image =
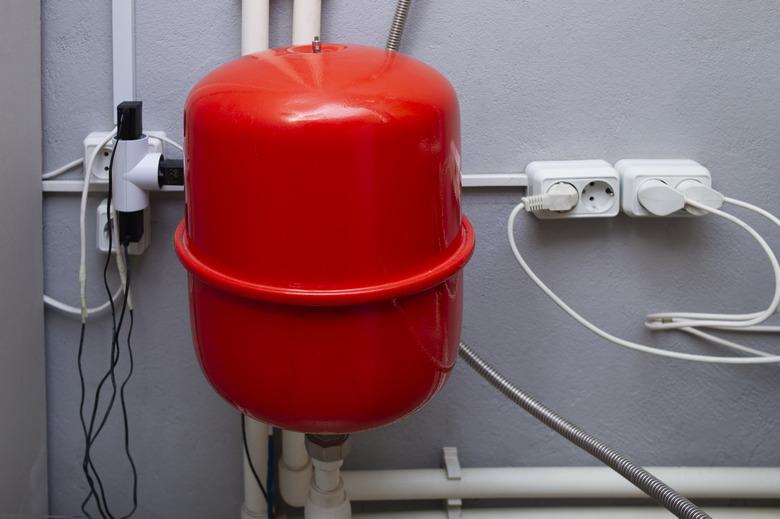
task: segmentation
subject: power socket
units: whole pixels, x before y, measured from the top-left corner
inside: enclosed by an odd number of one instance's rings
[[[108,179],[108,172],[110,163],[110,159],[113,148],[113,139],[103,146],[96,158],[92,168],[92,178],[103,180]],[[94,149],[107,138],[110,132],[92,132],[83,140],[84,154],[84,166],[85,168]],[[150,146],[149,153],[162,153],[163,149],[163,142],[160,138],[168,136],[162,131],[149,131],[145,133],[150,136],[149,142]]]
[[[711,176],[709,170],[697,162],[687,159],[625,159],[618,162],[615,166],[620,175],[622,196],[621,201],[622,210],[626,214],[633,217],[656,217],[643,207],[639,200],[638,193],[642,186],[649,181],[660,181],[676,189],[682,182],[698,182],[707,187],[711,187]],[[692,216],[689,212],[681,210],[671,214],[670,217],[687,217]]]
[[[96,221],[97,232],[96,239],[97,247],[100,252],[107,253],[109,248],[109,233],[111,228],[109,218],[107,212],[107,199],[103,199],[97,208],[97,216]],[[131,255],[142,255],[151,244],[150,209],[147,207],[144,211],[144,232],[140,242],[132,243],[128,246],[128,253]],[[116,253],[118,249],[118,245],[115,240],[112,243],[112,253]]]
[[[526,168],[529,196],[545,194],[553,184],[563,182],[574,186],[579,194],[579,201],[572,211],[558,212],[544,210],[534,211],[535,216],[541,219],[592,218],[615,217],[620,211],[620,176],[612,165],[602,160],[576,160],[574,161],[536,161],[529,164]]]

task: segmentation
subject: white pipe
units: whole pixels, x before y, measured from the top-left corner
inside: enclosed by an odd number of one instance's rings
[[[590,507],[546,508],[485,509],[477,510],[462,509],[461,517],[465,519],[501,519],[505,518],[552,519],[663,519],[675,518],[672,514],[661,508],[649,507]],[[705,509],[709,514],[719,519],[775,519],[780,516],[780,508],[748,508],[716,507]],[[399,519],[413,517],[417,519],[448,519],[447,513],[442,511],[422,511],[418,512],[370,513],[353,515],[353,519]]]
[[[302,45],[311,44],[315,37],[321,37],[321,0],[294,0],[293,11],[293,45]]]
[[[245,55],[265,50],[269,48],[270,11],[270,0],[242,0],[241,39],[241,54]]]
[[[267,424],[255,420],[246,416],[246,434],[248,450],[257,473],[264,486],[267,479],[268,449],[268,442],[269,428]],[[244,501],[241,512],[242,519],[250,519],[267,518],[267,503],[255,479],[245,453],[243,459]]]
[[[113,73],[113,104],[112,111],[115,125],[116,123],[116,106],[122,102],[136,100],[135,65],[135,0],[112,0],[112,51]]]
[[[344,471],[343,475],[348,497],[352,501],[468,499],[583,498],[635,498],[646,497],[643,493],[610,469],[599,467],[557,467],[547,468],[463,468],[461,480],[448,480],[444,469]],[[647,469],[688,498],[704,498],[780,499],[780,468],[730,468],[658,467]]]
[[[282,433],[282,454],[278,467],[280,493],[285,502],[296,507],[303,507],[308,493],[312,476],[312,464],[305,447],[305,435],[301,433],[285,430]]]

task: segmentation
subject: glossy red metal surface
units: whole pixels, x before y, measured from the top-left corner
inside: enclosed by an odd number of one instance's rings
[[[403,54],[358,45],[324,45],[317,55],[308,47],[277,49],[247,56],[216,69],[194,87],[185,106],[186,214],[176,233],[176,251],[190,274],[190,306],[195,348],[206,376],[223,397],[255,418],[292,430],[323,433],[353,432],[380,426],[401,418],[427,402],[444,383],[456,360],[462,313],[462,269],[474,249],[473,231],[460,209],[460,146],[458,101],[450,84],[433,69]]]

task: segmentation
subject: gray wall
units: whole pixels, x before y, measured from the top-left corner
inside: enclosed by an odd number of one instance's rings
[[[0,18],[0,295],[0,424],[0,515],[32,514],[39,517],[47,510],[46,389],[42,293],[42,241],[40,176],[41,168],[41,89],[40,4],[26,0],[3,0]]]
[[[777,212],[780,156],[780,4],[774,0],[609,1],[420,0],[415,3],[404,50],[438,68],[451,79],[462,99],[465,171],[520,171],[530,160],[571,158],[690,157],[710,166],[719,189]],[[596,338],[565,317],[524,276],[511,258],[504,234],[505,218],[521,192],[514,190],[470,190],[463,199],[478,234],[478,248],[467,271],[464,337],[521,385],[648,465],[780,465],[777,432],[780,422],[777,367],[719,367],[660,359],[622,350]],[[576,307],[614,333],[672,349],[718,353],[675,334],[654,335],[642,329],[642,317],[650,311],[677,309],[735,311],[760,308],[770,298],[768,264],[746,234],[718,220],[654,221],[619,218],[608,221],[541,222],[525,217],[519,222],[520,244],[543,277]],[[238,415],[212,393],[201,375],[190,342],[184,274],[172,251],[172,233],[183,209],[179,195],[154,198],[152,249],[133,265],[135,275],[137,371],[130,392],[133,446],[141,476],[142,517],[228,517],[236,515],[241,499]],[[460,365],[447,386],[429,407],[390,428],[356,436],[348,467],[438,467],[441,445],[458,445],[465,466],[593,464],[592,460],[516,410]],[[43,2],[45,165],[49,169],[80,155],[80,142],[89,131],[108,128],[111,122],[110,3],[101,0]],[[188,90],[205,72],[239,54],[239,1],[206,2],[137,0],[138,93],[145,102],[145,124],[181,140],[181,108]],[[46,326],[48,360],[51,512],[75,513],[85,488],[79,474],[81,436],[77,418],[78,382],[74,366],[78,323],[49,311]],[[45,200],[45,280],[48,293],[77,301],[77,196],[52,194]],[[323,39],[383,45],[394,1],[325,1]],[[107,432],[100,459],[119,509],[129,494],[115,427]],[[107,320],[89,326],[87,362],[105,365]],[[290,1],[273,1],[273,44],[288,42]],[[91,301],[102,301],[98,256],[89,245]],[[750,344],[777,345],[773,337],[749,337]],[[755,222],[760,231],[772,232],[767,223]]]

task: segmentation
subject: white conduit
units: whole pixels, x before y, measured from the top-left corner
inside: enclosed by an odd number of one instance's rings
[[[314,38],[321,36],[321,0],[294,0],[293,11],[293,45],[302,45],[311,44]]]
[[[247,446],[255,469],[264,486],[267,480],[268,450],[268,444],[269,428],[267,424],[255,420],[246,416],[246,430]],[[264,496],[255,479],[245,453],[243,459],[244,502],[241,511],[241,519],[254,519],[267,518],[267,504]]]
[[[270,0],[242,0],[241,39],[241,54],[245,55],[265,50],[269,48],[270,9]]]
[[[305,434],[297,432],[282,430],[282,454],[278,465],[279,483],[279,488],[282,499],[287,503],[302,507],[305,502],[312,477],[312,465],[305,447]]]
[[[674,515],[660,508],[648,507],[555,507],[553,508],[535,508],[493,509],[475,510],[463,509],[460,517],[467,519],[501,519],[505,518],[554,519],[674,519]],[[715,508],[707,508],[711,515],[720,519],[775,519],[780,516],[780,508]],[[380,513],[366,514],[354,514],[352,519],[399,519],[413,517],[417,519],[448,519],[447,513],[442,511],[420,511],[414,512]]]
[[[452,499],[510,499],[547,498],[553,499],[576,498],[646,498],[643,493],[607,467],[553,467],[546,468],[463,468],[461,480],[448,480],[444,469],[377,471],[344,471],[343,475],[349,499],[353,501]],[[708,468],[690,467],[649,467],[649,471],[689,498],[717,498],[780,499],[780,468],[748,468],[728,467]]]

